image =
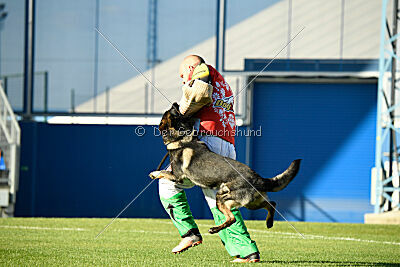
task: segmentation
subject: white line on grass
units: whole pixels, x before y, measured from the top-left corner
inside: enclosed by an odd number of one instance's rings
[[[398,245],[400,246],[399,242],[384,241],[370,240],[362,239],[347,237],[340,237],[324,236],[318,235],[306,234],[306,239],[320,239],[329,240],[350,241],[360,242],[373,243],[378,243],[385,244]],[[248,230],[252,231],[253,232],[257,232],[269,234],[282,235],[286,235],[287,237],[285,238],[298,238],[297,234],[286,232],[270,232],[262,230],[248,228]]]
[[[14,226],[4,225],[0,225],[1,228],[21,229],[36,230],[47,230],[64,231],[86,231],[86,229],[80,228],[59,228],[43,227],[25,226]]]
[[[328,240],[349,241],[369,243],[387,244],[392,245],[400,246],[400,242],[382,241],[362,239],[347,237],[338,237],[326,236],[318,235],[306,234],[306,239],[317,239]],[[37,230],[43,230],[66,231],[89,231],[89,229],[79,228],[58,228],[46,227],[24,226],[20,226],[0,225],[0,228],[16,229]],[[297,239],[301,238],[297,234],[288,232],[275,232],[263,230],[247,228],[250,232],[261,233],[271,235],[276,235],[281,237],[279,238],[290,238]],[[175,232],[157,231],[135,230],[124,230],[114,230],[111,232],[125,232],[140,233],[163,234],[176,234]],[[212,225],[202,224],[198,224],[198,226],[207,227],[212,227]],[[158,223],[167,224],[172,224],[169,222],[165,222],[161,221]],[[210,234],[206,233],[205,235],[209,236]]]
[[[143,233],[160,234],[171,234],[175,235],[177,233],[175,232],[171,232],[159,231],[155,231],[139,230],[110,230],[113,232],[126,232],[130,233],[128,232],[137,233]]]
[[[337,237],[327,236],[317,235],[307,234],[305,235],[306,239],[319,239],[330,240],[351,241],[359,242],[372,243],[376,243],[385,244],[396,245],[400,246],[400,242],[383,241],[371,240],[362,239],[347,237]],[[286,232],[275,232],[256,229],[247,228],[249,231],[262,233],[265,234],[278,235],[282,235],[291,236],[288,238],[299,238],[298,234]],[[208,227],[212,227],[212,225],[198,224],[200,226]]]
[[[25,226],[14,226],[4,225],[0,225],[0,228],[14,229],[33,230],[42,230],[47,231],[45,230],[64,231],[89,231],[89,229],[77,228],[57,228],[45,227]],[[177,234],[174,232],[156,231],[136,230],[126,230],[120,229],[118,230],[111,230],[114,232],[123,232],[142,233],[161,234]]]

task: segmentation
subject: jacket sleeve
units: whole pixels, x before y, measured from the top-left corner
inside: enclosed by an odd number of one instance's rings
[[[182,93],[183,91],[182,97],[180,101],[179,108],[181,113],[190,116],[194,114],[204,106],[212,103],[212,96],[213,86],[200,80],[195,80],[191,85],[191,83],[187,84],[182,87]]]

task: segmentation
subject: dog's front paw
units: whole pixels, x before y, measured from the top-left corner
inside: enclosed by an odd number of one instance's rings
[[[214,234],[219,232],[220,231],[219,227],[213,227],[208,230],[208,231],[210,234]]]
[[[161,172],[162,171],[154,171],[150,173],[149,176],[151,179],[159,179],[164,177]]]

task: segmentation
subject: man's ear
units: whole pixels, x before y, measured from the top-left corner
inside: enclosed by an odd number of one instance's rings
[[[175,116],[179,116],[181,115],[179,111],[179,107],[178,103],[174,102],[176,103],[173,103],[171,110],[171,115]]]

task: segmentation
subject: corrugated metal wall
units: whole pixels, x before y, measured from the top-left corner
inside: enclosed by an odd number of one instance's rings
[[[31,122],[20,122],[22,131],[20,185],[17,195],[15,216],[72,217],[114,217],[151,181],[147,174],[156,168],[166,151],[160,136],[154,136],[154,126],[143,126],[147,134],[140,137],[135,134],[135,126],[97,125],[59,125]],[[167,218],[158,197],[158,182],[154,182],[123,214],[122,217],[148,217]],[[193,212],[196,218],[211,218],[211,214],[201,192],[197,187],[188,191],[187,195]],[[236,139],[236,145],[239,160],[244,161],[244,137]]]
[[[157,166],[165,151],[160,137],[156,138],[149,134],[139,138],[134,133],[134,127],[122,126],[90,125],[55,125],[40,123],[25,123],[21,123],[22,133],[21,156],[20,189],[17,195],[16,216],[71,217],[108,217],[115,216],[138,193],[150,182],[147,173]],[[135,203],[124,215],[135,217],[151,217],[155,215],[162,217],[161,205],[157,199],[158,194],[155,182]],[[147,131],[151,131],[150,127],[145,127]]]
[[[278,209],[290,219],[295,220],[318,221],[362,222],[364,213],[372,211],[372,207],[369,203],[370,189],[370,170],[374,166],[376,109],[376,83],[328,83],[324,82],[314,83],[303,81],[288,83],[256,83],[254,87],[253,108],[253,128],[262,127],[262,136],[252,139],[252,167],[258,172],[266,177],[271,177],[284,170],[293,159],[300,158],[304,160],[299,176],[283,191],[271,194],[272,199],[278,200]],[[265,217],[261,212],[255,212],[249,217],[256,218]]]

